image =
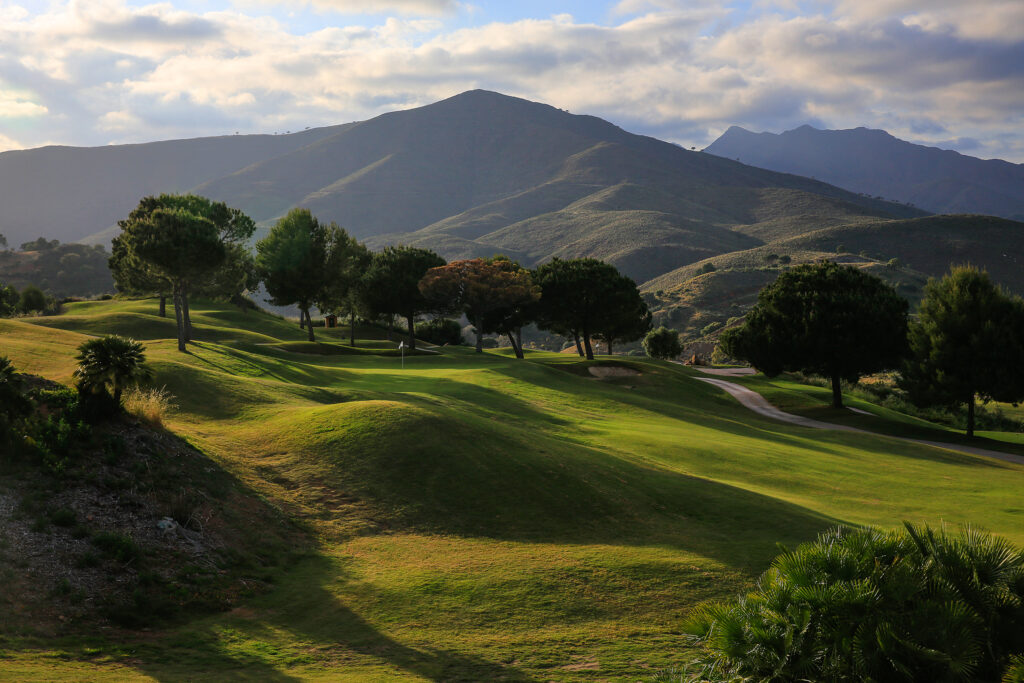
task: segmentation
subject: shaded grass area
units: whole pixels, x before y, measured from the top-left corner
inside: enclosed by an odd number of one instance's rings
[[[526,361],[455,347],[401,360],[380,354],[380,339],[354,353],[291,353],[275,347],[304,343],[301,330],[280,319],[203,304],[195,313],[197,332],[229,328],[236,337],[203,337],[183,355],[168,336],[146,342],[158,385],[166,384],[180,407],[166,422],[257,495],[312,532],[318,552],[278,575],[275,590],[233,611],[116,644],[113,639],[80,636],[56,643],[20,636],[0,644],[13,667],[30,678],[118,680],[131,675],[166,680],[352,680],[403,678],[434,680],[637,680],[653,670],[688,660],[679,625],[687,610],[702,599],[729,596],[749,585],[783,543],[792,546],[839,522],[896,526],[902,519],[979,523],[1020,543],[1024,538],[1024,507],[1018,504],[1024,468],[873,436],[811,430],[760,418],[717,389],[694,379],[690,369],[644,359],[599,358],[595,364],[627,364],[642,374],[598,381],[589,376],[586,363],[568,354],[529,352]],[[59,380],[70,376],[75,347],[83,338],[154,306],[153,302],[89,302],[43,333],[38,321],[0,321],[0,332],[15,363]],[[785,408],[814,410],[814,388],[765,382],[756,388],[792,396]],[[907,423],[884,414],[875,419],[901,434]],[[323,345],[334,348],[348,339],[331,329]]]

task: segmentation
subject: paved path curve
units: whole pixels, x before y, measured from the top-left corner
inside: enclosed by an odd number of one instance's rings
[[[998,451],[933,441],[915,439],[886,435],[850,426],[828,423],[784,412],[771,404],[762,396],[749,388],[721,379],[707,377],[697,379],[720,388],[734,397],[744,406],[758,414],[780,421],[811,428],[850,432],[855,432],[897,439],[899,440],[967,454],[993,458],[1017,464],[1024,464],[1024,457]]]

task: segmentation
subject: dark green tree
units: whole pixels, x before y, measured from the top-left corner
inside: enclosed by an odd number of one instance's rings
[[[51,304],[49,297],[40,289],[33,285],[27,285],[20,293],[18,304],[18,309],[23,313],[27,314],[37,312],[41,313],[47,310]]]
[[[974,435],[976,398],[1016,403],[1024,399],[1024,305],[1019,298],[1009,296],[991,281],[987,273],[972,267],[959,267],[940,280],[931,279],[926,286],[917,321],[910,326],[909,338],[911,355],[901,371],[900,385],[913,402],[922,405],[944,405],[967,404],[967,436]]]
[[[0,283],[0,317],[8,317],[17,313],[20,296],[18,292],[13,286],[2,283]]]
[[[257,269],[274,305],[296,305],[300,311],[300,324],[308,324],[308,341],[316,341],[309,312],[310,307],[322,297],[326,278],[325,267],[327,252],[327,229],[306,209],[293,209],[276,223],[268,235],[257,243]]]
[[[682,352],[682,348],[677,331],[662,326],[647,333],[642,343],[645,352],[649,357],[667,360],[678,357]]]
[[[381,252],[375,253],[369,267],[365,273],[360,286],[362,304],[371,315],[378,316],[399,315],[407,320],[408,348],[415,350],[415,331],[414,326],[416,317],[436,309],[436,305],[427,300],[419,290],[419,283],[430,269],[444,265],[446,261],[431,250],[400,245],[386,247]]]
[[[9,359],[4,356],[0,356],[0,444],[8,453],[15,448],[14,440],[20,424],[31,413],[32,407],[24,392],[23,382]]]
[[[762,290],[743,327],[727,330],[721,337],[722,350],[731,357],[746,360],[770,377],[785,371],[800,371],[825,377],[831,380],[833,408],[842,408],[841,380],[855,382],[863,375],[897,367],[906,353],[907,303],[884,281],[856,268],[828,262],[800,265],[782,273],[775,282]]]
[[[521,296],[509,297],[503,304],[488,311],[481,317],[484,333],[506,334],[517,358],[521,359],[525,358],[522,341],[522,328],[535,320],[541,293],[540,287],[533,279],[533,273],[516,262],[503,255],[497,255],[488,260],[503,271],[514,274],[516,281],[521,282]]]
[[[191,330],[189,310],[189,296],[193,282],[206,280],[212,271],[224,264],[226,249],[212,221],[181,209],[156,209],[144,220],[134,222],[124,233],[130,241],[133,253],[155,274],[170,281],[174,298],[179,351],[185,352],[187,342],[191,340]]]
[[[166,317],[166,299],[172,288],[171,281],[160,275],[137,257],[130,247],[128,234],[123,233],[112,240],[111,253],[108,263],[116,288],[119,292],[132,296],[147,296],[156,295],[159,300],[159,317]]]
[[[608,289],[597,321],[594,326],[594,337],[605,342],[607,353],[612,354],[613,342],[630,342],[642,338],[652,328],[652,316],[635,283],[631,278],[620,274],[617,278],[608,283]]]
[[[190,294],[232,299],[256,287],[258,283],[251,253],[246,245],[255,230],[255,222],[241,211],[198,195],[164,194],[144,197],[126,219],[119,221],[122,233],[112,241],[112,253],[108,262],[118,291],[132,295],[155,295],[160,297],[160,315],[165,315],[166,296],[173,288],[161,271],[138,257],[134,250],[133,225],[150,222],[152,214],[158,210],[177,210],[208,220],[214,227],[223,248],[223,258],[217,266],[201,273],[193,273],[182,302],[185,306],[183,317],[186,340],[191,339],[191,321],[187,306]]]
[[[543,291],[535,312],[539,328],[574,338],[579,354],[590,360],[594,358],[592,337],[606,334],[614,340],[621,334],[636,339],[649,329],[649,313],[632,280],[620,274],[614,266],[591,258],[564,260],[556,258],[534,270],[534,279]]]
[[[78,365],[74,374],[80,392],[84,394],[108,394],[116,404],[120,407],[122,395],[125,389],[149,378],[151,374],[145,363],[144,347],[139,341],[115,335],[109,335],[104,337],[90,339],[79,346]]]
[[[350,344],[355,346],[357,317],[366,313],[360,295],[360,283],[372,260],[372,254],[365,246],[347,233],[343,228],[332,223],[325,228],[325,246],[324,281],[321,291],[315,299],[315,303],[322,313],[333,313],[339,316],[347,315],[349,319],[350,335]]]

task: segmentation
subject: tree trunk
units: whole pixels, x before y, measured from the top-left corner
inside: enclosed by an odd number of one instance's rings
[[[299,321],[300,325],[300,329],[305,329],[305,310],[301,308],[300,309],[300,319]]]
[[[159,317],[166,318],[166,302],[167,296],[162,293],[159,296]]]
[[[392,341],[393,328],[394,322],[393,314],[388,313],[387,316],[387,329],[386,338],[388,341]]]
[[[407,345],[410,350],[415,350],[414,316],[411,315],[406,316],[407,320],[408,341]]]
[[[355,329],[356,323],[356,317],[353,309],[350,313],[350,345],[355,348],[356,337],[356,333]]]
[[[180,287],[175,283],[173,290],[173,300],[175,311],[177,336],[178,342],[178,349],[181,353],[186,351],[186,343],[184,333],[184,328],[182,307],[180,291]]]
[[[523,354],[522,333],[522,327],[516,327],[516,344],[520,353],[519,358],[524,358]]]
[[[607,353],[608,355],[612,355],[612,341],[610,338],[606,340],[606,345]]]
[[[973,393],[968,400],[968,417],[966,434],[969,438],[974,436],[975,420],[975,397]]]
[[[181,293],[183,314],[184,330],[185,343],[192,342],[192,329],[190,315],[190,311],[188,287],[187,283],[182,285],[182,289]]]
[[[589,327],[585,324],[582,331],[582,336],[587,360],[594,360],[594,354]]]
[[[482,316],[478,315],[474,323],[476,334],[476,344],[475,349],[476,353],[482,353],[483,349],[482,340],[483,340],[482,325]]]
[[[308,341],[315,342],[315,338],[312,321],[307,307],[302,309],[303,313],[304,313],[307,326],[308,337]]]
[[[833,375],[831,378],[832,394],[832,407],[838,409],[844,408],[843,407],[841,388],[841,378],[837,375]]]
[[[573,331],[573,337],[578,354],[580,357],[584,357],[584,353],[579,335],[577,332]]]
[[[523,359],[524,355],[522,349],[521,344],[516,338],[514,334],[510,330],[507,334],[511,345],[514,351],[515,357],[518,359]]]

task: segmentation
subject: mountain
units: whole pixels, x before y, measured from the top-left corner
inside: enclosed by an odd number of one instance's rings
[[[761,240],[732,228],[780,221],[798,232],[812,227],[867,218],[891,218],[923,215],[912,208],[866,198],[811,179],[766,171],[627,132],[601,119],[569,113],[541,104],[478,89],[420,108],[387,114],[351,126],[313,144],[201,185],[196,191],[242,208],[259,221],[270,221],[295,205],[309,208],[322,219],[334,220],[373,246],[401,242],[434,248],[448,258],[505,253],[531,264],[553,257],[591,256],[608,260],[641,281],[703,257],[759,245]]]
[[[750,248],[765,243],[759,232],[797,234],[829,225],[924,215],[917,209],[861,196],[815,180],[763,170],[625,131],[605,120],[478,89],[420,108],[385,114],[366,121],[285,136],[240,136],[89,149],[50,148],[0,154],[0,229],[13,245],[38,233],[62,239],[81,239],[110,227],[146,193],[191,190],[244,209],[265,228],[292,207],[305,206],[325,221],[335,221],[372,246],[402,242],[434,248],[448,258],[505,253],[531,265],[552,257],[591,256],[609,260],[640,282],[708,256]]]
[[[852,191],[908,203],[934,213],[967,214],[988,214],[1024,221],[1024,164],[1015,164],[1000,160],[982,160],[952,151],[919,145],[898,139],[884,131],[861,128],[849,130],[820,130],[807,125],[780,134],[751,132],[734,125],[703,151],[767,169],[813,177]]]
[[[206,181],[288,152],[336,133],[346,126],[335,126],[286,135],[241,135],[86,148],[55,146],[0,153],[0,231],[13,247],[40,236],[65,242],[80,240],[114,225],[136,206],[140,198],[149,194],[187,191]]]

